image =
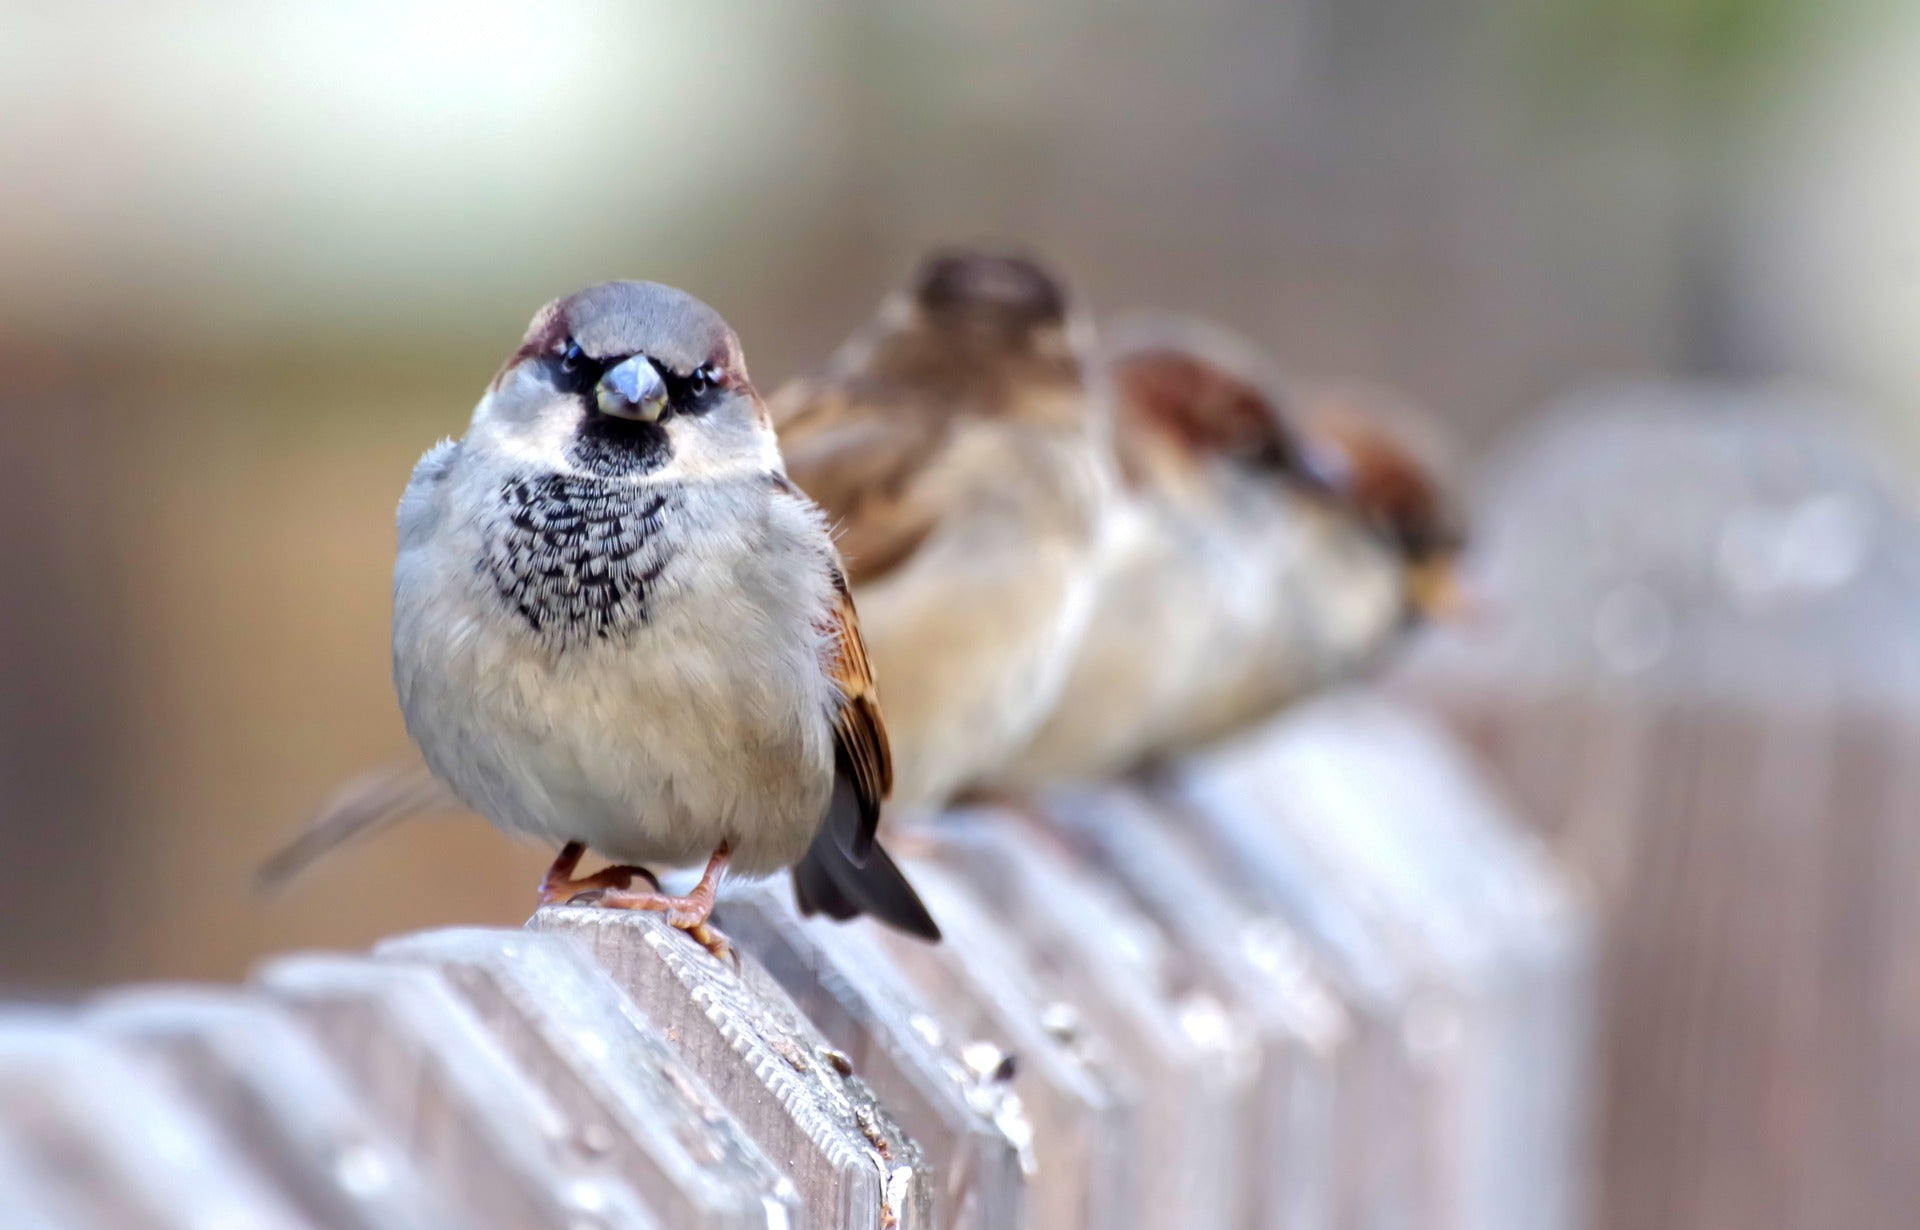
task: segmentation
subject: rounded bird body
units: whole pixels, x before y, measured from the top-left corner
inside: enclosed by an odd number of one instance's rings
[[[1269,493],[1271,502],[1258,527],[1252,527],[1235,553],[1248,564],[1243,595],[1257,595],[1257,618],[1233,619],[1178,692],[1159,708],[1143,737],[1142,759],[1162,759],[1193,751],[1266,719],[1319,690],[1359,676],[1385,655],[1409,623],[1404,567],[1392,550],[1364,527],[1321,500],[1298,492],[1282,490]]]
[[[859,595],[896,745],[895,803],[902,809],[937,806],[989,766],[1004,764],[1052,709],[1092,610],[1095,593],[1094,544],[1101,528],[1092,514],[1104,498],[1105,475],[1080,443],[989,429],[955,444],[954,470],[992,482],[962,498],[973,514],[948,519],[900,569],[860,587]]]
[[[724,842],[742,874],[767,875],[803,857],[826,808],[834,773],[831,716],[839,698],[823,664],[831,651],[823,630],[832,599],[828,540],[818,511],[755,468],[693,482],[650,475],[605,477],[566,469],[530,470],[525,460],[455,447],[422,463],[403,505],[395,583],[395,678],[408,728],[429,766],[473,809],[509,830],[555,841],[579,840],[618,862],[696,864]]]
[[[1259,351],[1215,326],[1174,318],[1147,317],[1115,328],[1089,367],[1089,384],[1110,408],[1122,493],[1100,555],[1094,609],[1055,703],[1031,739],[976,784],[997,791],[1034,789],[1062,781],[1108,777],[1193,750],[1266,718],[1312,692],[1358,674],[1384,653],[1410,621],[1410,554],[1375,514],[1371,492],[1355,493],[1351,473],[1329,477],[1325,448],[1292,421],[1290,401]],[[1387,443],[1368,438],[1379,460]]]
[[[1094,609],[1068,659],[1070,666],[1030,740],[1001,758],[1001,768],[985,780],[996,790],[1023,791],[1065,779],[1094,779],[1122,773],[1138,762],[1148,742],[1148,724],[1192,687],[1191,668],[1209,649],[1208,638],[1222,638],[1218,647],[1231,655],[1234,639],[1224,617],[1230,605],[1246,606],[1242,560],[1227,552],[1206,522],[1127,498],[1115,509],[1101,543],[1091,600]]]
[[[891,780],[888,747],[854,610],[824,516],[786,477],[772,426],[729,327],[705,304],[669,287],[634,282],[597,285],[545,308],[477,406],[465,438],[436,447],[418,465],[400,505],[394,589],[394,679],[408,729],[432,772],[469,806],[502,829],[564,844],[542,894],[553,901],[590,893],[606,904],[658,910],[700,935],[722,870],[761,876],[792,865],[803,909],[847,917],[865,911],[933,939],[939,932],[872,835]],[[573,871],[586,847],[624,864],[709,865],[689,897],[629,891],[633,866],[576,880]]]

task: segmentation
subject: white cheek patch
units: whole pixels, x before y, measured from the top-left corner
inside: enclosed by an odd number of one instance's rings
[[[712,479],[779,469],[781,465],[777,439],[769,426],[754,417],[751,405],[728,409],[725,420],[717,417],[677,417],[668,423],[673,455],[661,473],[687,479]]]
[[[519,443],[529,460],[559,460],[566,456],[577,433],[582,415],[576,404],[569,402],[558,402],[544,410],[531,426],[531,430],[522,436]]]
[[[477,409],[468,435],[480,438],[494,452],[533,469],[562,470],[570,467],[566,457],[583,415],[577,399],[556,394],[544,384],[518,371],[503,387],[482,401]]]

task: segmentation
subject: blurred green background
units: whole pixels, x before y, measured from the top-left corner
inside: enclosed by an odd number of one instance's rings
[[[322,4],[150,3],[0,6],[0,413],[8,445],[0,492],[0,978],[31,989],[148,975],[233,975],[270,948],[361,942],[409,925],[520,918],[544,857],[465,822],[422,826],[342,859],[277,903],[250,897],[248,874],[342,775],[405,750],[386,672],[392,505],[418,452],[461,427],[478,393],[539,303],[592,280],[633,275],[683,284],[731,317],[765,388],[817,361],[931,240],[1006,239],[1034,247],[1072,274],[1098,312],[1153,305],[1208,313],[1270,346],[1300,375],[1388,379],[1434,407],[1466,461],[1551,394],[1604,375],[1637,372],[1812,378],[1854,394],[1889,440],[1915,447],[1920,376],[1920,11],[1858,0],[1308,0],[919,5],[396,1]]]

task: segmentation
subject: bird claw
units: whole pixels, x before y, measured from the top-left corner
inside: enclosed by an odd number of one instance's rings
[[[727,847],[723,844],[712,856],[699,884],[687,896],[666,895],[650,872],[630,865],[617,865],[585,879],[570,879],[571,871],[584,847],[570,844],[548,877],[543,891],[570,892],[565,899],[567,904],[653,912],[661,914],[669,925],[687,933],[717,958],[732,961],[738,969],[738,958],[727,940],[707,924],[713,909],[715,890],[727,858]],[[632,875],[643,876],[652,886],[652,891],[632,891],[629,886]]]
[[[585,852],[585,845],[574,841],[564,848],[540,884],[538,905],[581,904],[596,900],[607,890],[627,891],[636,877],[644,879],[657,894],[660,888],[657,878],[645,868],[629,864],[612,864],[590,875],[576,878],[574,872]]]
[[[739,957],[728,940],[709,924],[711,900],[662,897],[657,894],[632,894],[614,888],[594,888],[574,895],[567,902],[572,905],[646,911],[659,914],[668,925],[687,934],[716,957],[739,968]]]
[[[739,954],[725,937],[705,922],[699,922],[684,926],[669,915],[669,921],[684,931],[717,959],[728,962],[737,972],[741,966]]]

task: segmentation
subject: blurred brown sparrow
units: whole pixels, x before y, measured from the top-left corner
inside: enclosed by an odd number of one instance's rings
[[[607,906],[654,910],[716,945],[705,925],[722,870],[758,877],[792,866],[802,909],[845,917],[865,911],[929,939],[939,934],[914,892],[873,839],[890,780],[889,750],[852,601],[823,515],[786,477],[767,410],[750,382],[735,335],[714,311],[685,293],[652,283],[616,282],[595,286],[543,308],[480,402],[464,439],[440,444],[422,459],[400,504],[395,579],[394,676],[408,730],[435,776],[496,827],[563,844],[542,888],[542,901],[593,900]],[[707,872],[684,898],[629,887],[640,863],[683,865],[704,860]],[[622,864],[588,877],[574,874],[588,846]]]
[[[893,738],[896,772],[893,808],[936,808],[960,787],[992,771],[1025,742],[1052,707],[1091,609],[1098,540],[1113,491],[1104,420],[1087,395],[1081,368],[1090,330],[1056,277],[1024,257],[954,250],[931,256],[814,378],[795,381],[770,400],[791,477],[833,521],[861,611]]]
[[[1030,743],[983,783],[1001,791],[1110,776],[1223,736],[1357,670],[1395,638],[1420,593],[1428,562],[1451,556],[1452,537],[1441,541],[1439,500],[1430,482],[1386,437],[1347,415],[1306,437],[1289,421],[1290,402],[1270,364],[1249,343],[1199,321],[1139,317],[1110,331],[1089,381],[1112,406],[1114,447],[1124,492],[1102,554],[1098,601],[1059,701]]]
[[[1162,759],[1205,745],[1268,718],[1312,693],[1359,677],[1377,665],[1422,621],[1458,617],[1465,605],[1456,567],[1464,539],[1458,508],[1443,489],[1432,465],[1412,449],[1410,429],[1394,430],[1394,419],[1411,420],[1402,399],[1377,387],[1351,385],[1303,391],[1299,398],[1299,468],[1307,481],[1275,489],[1276,508],[1255,543],[1256,592],[1269,596],[1267,614],[1244,638],[1226,642],[1227,652],[1209,655],[1182,704],[1171,706],[1151,741],[1153,758]]]

